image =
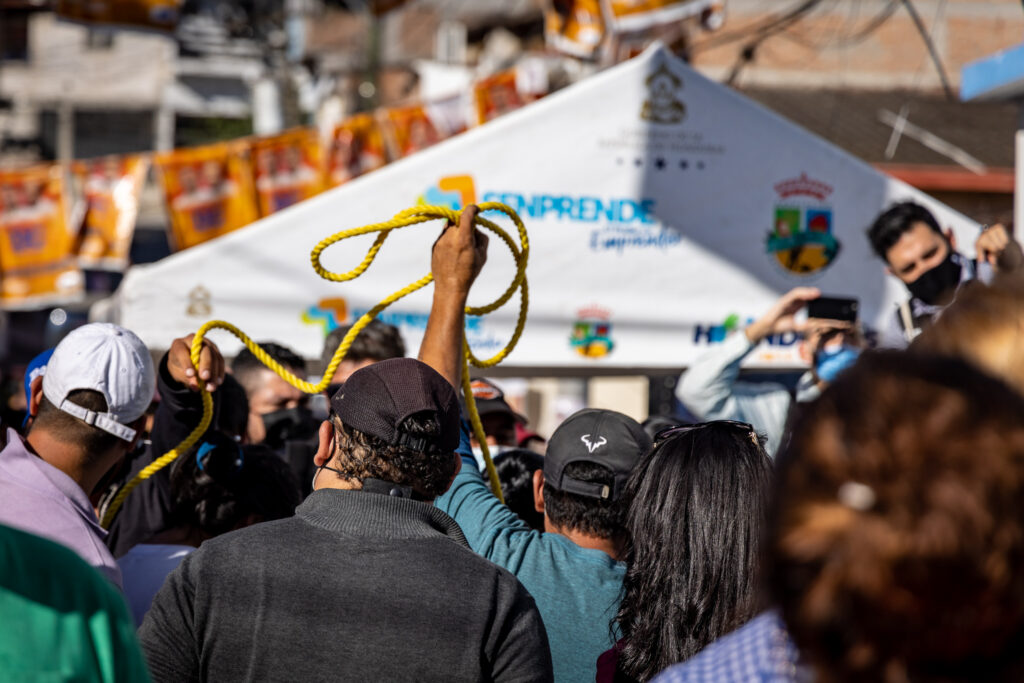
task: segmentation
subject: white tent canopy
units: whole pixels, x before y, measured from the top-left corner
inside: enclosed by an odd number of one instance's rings
[[[686,365],[731,330],[764,311],[780,294],[797,285],[815,285],[828,295],[858,297],[867,328],[886,327],[904,291],[871,253],[864,231],[879,211],[895,200],[913,199],[927,205],[964,245],[972,244],[977,228],[970,220],[694,71],[658,45],[642,55],[515,112],[214,241],[129,271],[113,305],[113,317],[158,349],[213,317],[235,323],[255,339],[281,342],[309,358],[319,357],[327,329],[354,319],[388,294],[427,273],[439,224],[427,224],[393,233],[370,271],[352,283],[334,284],[321,279],[310,269],[309,252],[320,239],[337,231],[381,221],[416,203],[505,202],[519,211],[530,233],[530,313],[525,335],[505,364],[526,369],[672,368]],[[489,260],[470,298],[471,306],[490,302],[504,290],[513,274],[512,259],[499,240],[492,240]],[[482,358],[507,342],[516,320],[512,304],[483,319],[470,321],[469,342]],[[411,353],[419,346],[430,303],[430,288],[396,304],[381,317],[400,326]],[[373,237],[360,237],[327,250],[323,263],[335,272],[351,269],[361,260]],[[798,366],[793,339],[774,339],[747,359],[752,366]],[[214,338],[229,355],[239,350],[235,340],[220,332]]]

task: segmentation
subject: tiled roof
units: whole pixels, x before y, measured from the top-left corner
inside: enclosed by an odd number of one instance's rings
[[[874,164],[957,166],[956,162],[905,134],[900,139],[893,158],[887,158],[885,152],[894,128],[880,120],[880,113],[886,111],[898,115],[904,106],[908,107],[908,122],[962,149],[990,168],[1012,168],[1014,164],[1014,136],[1017,128],[1018,110],[1015,104],[950,102],[940,95],[900,92],[873,92],[842,90],[810,90],[770,88],[743,88],[742,93],[797,124],[828,140],[865,161]]]

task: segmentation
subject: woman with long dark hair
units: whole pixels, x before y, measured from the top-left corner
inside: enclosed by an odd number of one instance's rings
[[[648,681],[669,665],[688,659],[714,640],[748,621],[762,608],[758,596],[760,546],[773,467],[753,428],[745,423],[718,421],[668,429],[658,435],[653,448],[632,473],[624,493],[629,504],[626,525],[631,539],[624,558],[628,567],[623,586],[623,596],[615,621],[622,638],[599,664],[598,680],[611,680],[611,663],[615,660],[614,681]]]

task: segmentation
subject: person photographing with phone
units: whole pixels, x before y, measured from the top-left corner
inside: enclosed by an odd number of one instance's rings
[[[874,251],[887,265],[886,271],[906,285],[910,297],[899,304],[890,328],[883,332],[883,343],[888,346],[906,346],[954,299],[961,285],[977,280],[987,284],[995,274],[1015,271],[1024,266],[1024,252],[1006,227],[1000,224],[983,227],[975,243],[976,258],[972,260],[957,251],[955,237],[951,229],[943,231],[933,214],[924,207],[913,202],[902,202],[894,205],[879,215],[866,233]]]
[[[797,287],[779,298],[765,314],[703,355],[682,374],[676,389],[676,396],[684,406],[701,420],[731,420],[749,423],[766,437],[766,450],[773,457],[780,445],[795,396],[785,385],[771,382],[746,382],[739,380],[740,364],[766,337],[793,332],[802,336],[801,355],[811,366],[798,381],[795,394],[796,402],[812,401],[843,370],[853,364],[865,344],[858,322],[858,302],[853,299],[824,298],[817,288]],[[801,321],[797,313],[808,308],[807,318]]]

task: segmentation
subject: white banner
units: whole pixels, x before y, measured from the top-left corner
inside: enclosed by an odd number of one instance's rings
[[[319,357],[326,331],[356,317],[385,296],[426,273],[439,225],[423,225],[392,233],[376,263],[359,280],[337,285],[319,279],[309,266],[309,252],[320,239],[340,230],[381,221],[418,201],[438,205],[501,200],[519,211],[530,233],[530,313],[525,335],[505,364],[527,368],[667,368],[683,366],[765,309],[782,293],[797,285],[815,285],[827,295],[858,297],[868,330],[887,323],[904,291],[872,254],[864,232],[878,212],[895,200],[914,199],[933,209],[942,224],[957,231],[959,244],[973,244],[976,227],[971,221],[698,73],[656,45],[641,56],[462,135],[264,219],[253,225],[154,264],[131,269],[119,293],[118,318],[157,348],[213,317],[235,323],[257,340],[276,340],[311,358]],[[488,263],[469,299],[472,306],[488,303],[503,291],[513,274],[512,260],[499,240],[492,239]],[[512,305],[469,325],[469,339],[479,357],[492,354],[509,339],[517,311]],[[419,346],[431,300],[429,288],[396,304],[382,317],[400,326],[411,353]],[[799,365],[793,338],[771,339],[748,359],[751,366],[792,367]],[[358,265],[372,237],[343,242],[326,253],[325,265],[339,272]],[[215,338],[230,355],[239,345],[222,334]]]

